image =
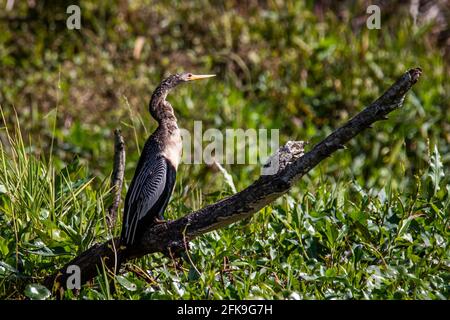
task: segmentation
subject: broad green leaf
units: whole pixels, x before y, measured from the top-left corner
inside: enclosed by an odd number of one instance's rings
[[[126,289],[130,291],[136,291],[137,289],[137,288],[136,284],[130,281],[126,278],[124,276],[118,275],[117,274],[116,279],[125,289]]]
[[[0,253],[4,256],[5,256],[9,253],[8,242],[6,239],[0,236]]]
[[[24,292],[27,297],[33,300],[45,300],[50,297],[51,294],[49,290],[44,286],[40,284],[28,284]]]
[[[434,148],[434,150],[430,160],[430,171],[427,175],[431,178],[434,188],[434,194],[435,194],[440,190],[440,186],[439,186],[441,179],[445,174],[444,175],[443,163],[442,165],[440,154],[438,150],[437,143]]]
[[[7,275],[13,273],[18,273],[18,272],[15,268],[3,261],[0,261],[0,275]]]

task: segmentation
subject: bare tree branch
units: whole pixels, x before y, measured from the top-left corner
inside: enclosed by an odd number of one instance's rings
[[[111,270],[119,260],[119,265],[125,261],[152,253],[159,252],[166,253],[170,250],[183,250],[185,241],[189,241],[205,233],[221,228],[241,219],[247,218],[288,191],[297,180],[338,149],[342,149],[345,143],[377,121],[386,119],[387,114],[400,107],[404,99],[405,95],[418,80],[421,74],[421,68],[416,68],[408,71],[398,80],[379,98],[350,120],[312,148],[309,152],[303,155],[303,142],[290,142],[278,151],[280,162],[280,170],[275,174],[262,176],[247,188],[233,195],[176,220],[153,226],[148,229],[140,241],[140,245],[132,251],[117,251],[117,260],[113,248],[118,248],[119,240],[115,239],[94,246],[75,258],[54,275],[50,276],[45,280],[45,284],[50,287],[56,283],[58,287],[65,287],[68,275],[65,271],[70,264],[80,266],[82,283],[88,281],[97,275],[97,269],[102,269],[102,263]]]
[[[111,205],[108,209],[107,221],[110,229],[114,228],[117,218],[117,213],[120,202],[124,176],[125,166],[125,147],[124,140],[119,129],[116,129],[114,132],[115,141],[114,150],[114,158],[113,171],[111,181],[111,192],[113,196],[113,200]]]

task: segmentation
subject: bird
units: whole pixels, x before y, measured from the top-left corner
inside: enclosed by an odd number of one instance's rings
[[[162,81],[152,94],[149,106],[150,115],[158,122],[158,127],[148,138],[141,153],[132,181],[127,191],[124,207],[123,220],[120,241],[120,245],[123,249],[136,247],[146,229],[158,223],[164,222],[163,214],[167,206],[175,185],[177,168],[181,159],[182,143],[180,132],[173,107],[166,99],[169,92],[180,84],[192,81],[215,77],[211,74],[199,75],[186,72],[171,75]]]

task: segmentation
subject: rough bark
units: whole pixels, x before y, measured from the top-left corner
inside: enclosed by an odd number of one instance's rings
[[[97,269],[102,270],[102,262],[109,269],[128,260],[157,252],[168,252],[168,250],[178,250],[184,248],[185,241],[189,241],[205,233],[221,228],[239,220],[247,218],[288,191],[294,183],[323,160],[339,149],[344,148],[344,144],[377,121],[386,119],[388,114],[402,105],[405,95],[418,80],[421,74],[421,68],[416,68],[408,71],[389,88],[383,95],[322,141],[316,145],[307,153],[303,155],[302,142],[291,142],[291,149],[288,144],[279,150],[279,157],[289,161],[280,161],[280,169],[274,175],[263,175],[247,188],[233,195],[176,220],[156,225],[148,229],[141,240],[137,249],[125,252],[119,249],[117,253],[113,248],[118,248],[118,238],[94,246],[79,256],[75,258],[55,274],[46,279],[45,284],[50,288],[54,283],[58,287],[65,286],[68,275],[65,271],[69,265],[78,265],[81,270],[82,283],[88,281],[97,275]]]
[[[114,156],[113,171],[111,181],[111,193],[113,198],[112,203],[108,210],[107,220],[109,228],[112,229],[115,225],[117,218],[117,213],[121,198],[121,194],[123,183],[125,167],[125,145],[124,140],[119,129],[116,129],[114,132],[115,141],[114,150]]]

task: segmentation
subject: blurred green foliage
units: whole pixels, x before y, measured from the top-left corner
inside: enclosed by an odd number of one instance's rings
[[[179,273],[165,257],[153,256],[141,259],[128,268],[151,269],[151,274],[135,272],[117,278],[116,298],[242,298],[259,296],[269,298],[448,298],[449,262],[448,237],[450,138],[450,67],[444,51],[432,38],[436,22],[414,24],[407,5],[383,6],[381,30],[366,29],[366,2],[345,1],[343,6],[325,6],[326,1],[84,1],[80,4],[82,15],[81,30],[66,29],[66,8],[77,1],[56,1],[16,1],[12,10],[4,10],[6,1],[0,1],[0,104],[6,123],[0,134],[3,161],[0,171],[0,296],[12,298],[22,297],[27,292],[42,292],[42,288],[24,290],[23,285],[35,282],[87,247],[108,237],[102,214],[108,203],[108,179],[111,169],[113,146],[112,129],[121,127],[127,142],[127,182],[131,179],[142,144],[156,125],[146,112],[151,92],[164,76],[174,72],[216,73],[218,77],[205,83],[181,86],[169,97],[182,127],[192,131],[194,119],[203,121],[203,128],[272,128],[280,130],[281,142],[304,139],[316,143],[374,99],[408,68],[420,66],[425,74],[408,95],[403,108],[350,142],[346,151],[338,153],[308,174],[290,194],[249,220],[206,236],[193,243],[192,258],[200,274],[189,264]],[[230,193],[221,174],[204,165],[180,165],[176,189],[168,214],[170,218],[178,217]],[[259,166],[226,166],[239,190],[258,177]],[[95,299],[111,297],[101,277],[93,287],[82,292],[83,297]],[[160,274],[157,284],[151,279]]]

